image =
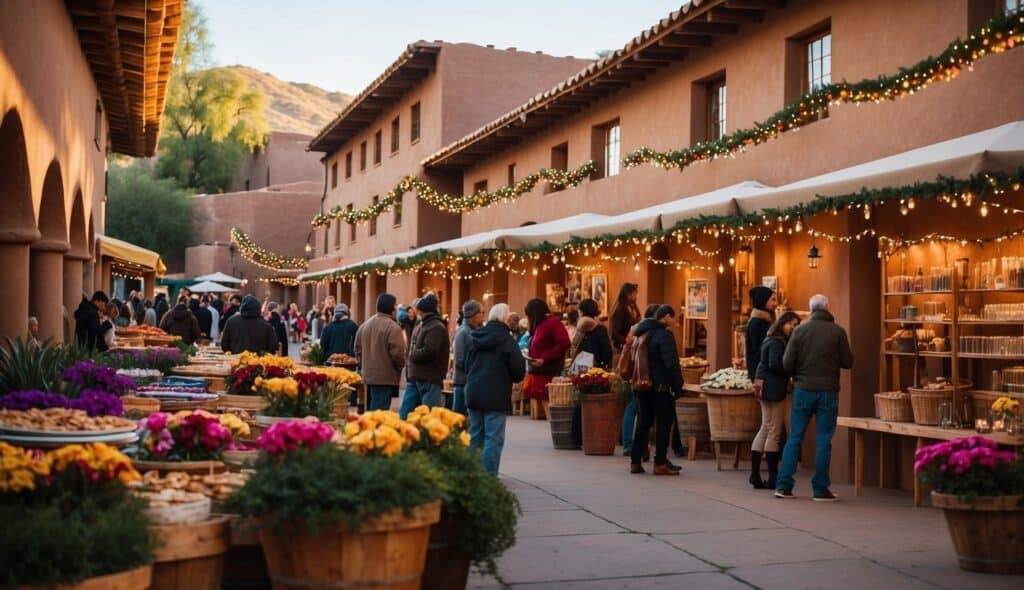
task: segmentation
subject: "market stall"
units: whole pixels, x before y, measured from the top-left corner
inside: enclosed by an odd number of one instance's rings
[[[100,278],[99,288],[107,291],[112,294],[118,292],[115,288],[115,279],[125,279],[139,282],[146,298],[153,299],[157,279],[165,274],[167,269],[158,253],[118,239],[102,235],[96,237],[96,249],[97,271],[96,275]]]

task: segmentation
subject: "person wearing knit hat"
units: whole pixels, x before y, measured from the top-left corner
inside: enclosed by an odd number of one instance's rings
[[[398,397],[401,374],[406,362],[406,340],[402,328],[395,318],[397,298],[389,293],[384,293],[377,297],[376,308],[377,313],[365,321],[356,332],[354,346],[354,355],[359,359],[362,379],[366,385],[368,398],[367,410],[390,410],[392,398]]]
[[[745,341],[745,359],[748,376],[755,385],[755,394],[760,400],[760,381],[756,380],[757,369],[761,356],[761,347],[774,320],[774,311],[777,305],[776,295],[770,288],[763,286],[754,286],[749,292],[751,307],[750,318],[746,326]],[[760,469],[762,454],[759,450],[752,450],[750,483],[757,489],[761,489],[765,486],[760,474]],[[777,463],[777,452],[770,458],[773,463]]]
[[[450,341],[447,327],[438,312],[439,304],[435,294],[427,293],[415,303],[416,314],[419,318],[409,339],[409,347],[406,369],[407,385],[399,411],[400,416],[404,420],[412,410],[421,405],[432,407],[442,405],[441,388],[447,374],[449,357]]]
[[[471,299],[464,303],[460,311],[463,320],[455,334],[453,343],[454,365],[453,383],[454,387],[452,410],[467,415],[464,387],[466,383],[466,354],[470,339],[470,333],[484,325],[484,316],[482,307],[479,302]]]
[[[320,344],[325,358],[329,359],[333,354],[345,354],[354,357],[354,346],[355,338],[359,325],[351,319],[348,305],[341,303],[335,306],[333,312],[333,320],[324,329],[320,338]]]

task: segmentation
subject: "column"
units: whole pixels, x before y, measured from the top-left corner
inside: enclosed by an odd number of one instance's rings
[[[39,324],[39,335],[41,340],[50,339],[57,343],[63,343],[63,312],[64,294],[62,282],[63,278],[63,256],[69,247],[66,241],[50,239],[43,239],[32,244],[30,248],[29,314],[37,317]]]
[[[4,269],[3,280],[0,280],[0,301],[4,302],[5,312],[0,314],[0,338],[5,337],[15,338],[20,337],[24,338],[27,332],[27,319],[29,315],[29,244],[25,242],[1,242],[0,247],[0,268]]]
[[[65,335],[65,342],[69,342],[75,326],[73,315],[81,301],[84,289],[84,268],[87,263],[91,266],[89,255],[83,252],[69,252],[64,255],[63,262],[63,296],[64,306],[68,315],[70,330]]]
[[[100,263],[99,283],[94,286],[94,290],[100,290],[107,294],[110,298],[110,291],[112,287],[112,261],[108,258],[103,258]]]
[[[156,274],[154,271],[144,273],[143,277],[144,285],[144,298],[152,301],[155,296],[154,288],[155,290]]]
[[[724,235],[714,242],[714,247],[719,249],[719,254],[713,258],[712,268],[709,272],[709,292],[708,296],[709,318],[707,323],[708,337],[708,360],[713,370],[732,366],[732,342],[733,334],[732,315],[733,269],[728,264],[731,243],[729,239]],[[718,270],[719,264],[723,269],[723,273]]]

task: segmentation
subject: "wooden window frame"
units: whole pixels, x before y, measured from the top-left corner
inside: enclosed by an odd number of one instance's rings
[[[397,154],[399,152],[400,134],[400,118],[396,116],[391,123],[391,140],[390,151],[391,155]]]
[[[331,188],[337,188],[338,182],[338,161],[333,161],[331,168]]]
[[[352,174],[353,154],[351,150],[346,154],[345,163],[345,179],[348,180],[351,178]]]
[[[705,113],[705,141],[715,141],[727,135],[727,120],[728,104],[727,81],[724,76],[720,78],[708,81],[705,85],[706,102]]]
[[[376,167],[382,163],[382,156],[383,142],[382,129],[378,129],[374,135],[374,145],[373,162]]]
[[[410,143],[417,143],[420,139],[422,130],[421,125],[421,116],[422,110],[420,101],[410,106],[410,117],[411,121],[410,128]]]
[[[360,145],[360,171],[365,171],[367,166],[368,152],[367,141],[364,140]]]
[[[393,227],[400,227],[402,224],[404,195],[400,193],[397,197],[395,202],[392,207],[393,213]]]

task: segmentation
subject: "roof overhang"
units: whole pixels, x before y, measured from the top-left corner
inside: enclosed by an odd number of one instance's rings
[[[556,121],[576,114],[594,103],[633,85],[687,57],[691,50],[710,47],[720,40],[738,34],[743,24],[763,22],[767,11],[785,6],[785,0],[693,0],[633,39],[622,48],[596,62],[553,88],[536,96],[521,106],[440,150],[421,162],[425,168],[466,168],[547,128]]]
[[[156,149],[169,79],[185,0],[66,0],[66,6],[78,35],[80,45],[90,67],[99,92],[110,131],[110,140],[113,151],[133,156],[152,156]]]
[[[347,105],[341,113],[313,138],[307,150],[331,153],[368,126],[382,113],[389,109],[411,89],[420,83],[435,67],[437,54],[441,51],[442,44],[423,41],[419,41],[409,45],[403,53],[376,79]]]

